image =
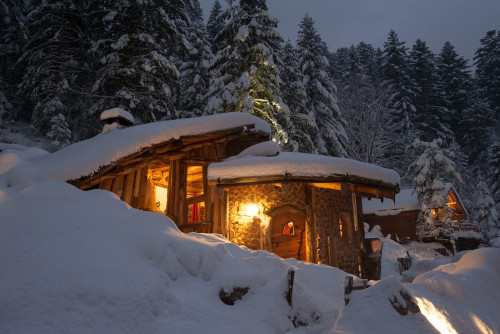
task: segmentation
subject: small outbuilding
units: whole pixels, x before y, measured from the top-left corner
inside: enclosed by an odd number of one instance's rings
[[[217,187],[220,194],[224,194],[227,207],[227,238],[231,241],[252,249],[268,250],[284,258],[292,258],[334,266],[351,273],[364,277],[364,237],[362,203],[362,197],[394,199],[395,194],[399,191],[399,175],[394,171],[354,160],[310,154],[280,152],[274,143],[268,142],[253,146],[236,157],[208,166],[208,183]]]
[[[370,228],[379,225],[384,235],[390,234],[392,239],[397,241],[414,240],[418,240],[416,227],[420,211],[420,207],[417,195],[413,189],[402,189],[396,197],[395,202],[389,201],[371,200],[367,199],[363,200],[363,211],[365,222],[369,224]],[[458,240],[457,244],[458,250],[470,249],[478,246],[481,236],[478,232],[478,226],[470,222],[467,211],[454,187],[450,184],[446,184],[446,201],[448,206],[451,210],[451,217],[456,236]],[[436,217],[440,217],[438,212]]]

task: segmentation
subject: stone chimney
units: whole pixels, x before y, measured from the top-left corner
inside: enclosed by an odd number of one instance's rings
[[[103,128],[102,133],[107,133],[112,131],[117,130],[134,125],[134,119],[132,115],[128,112],[118,107],[111,109],[107,110],[101,113],[100,118],[105,124]]]

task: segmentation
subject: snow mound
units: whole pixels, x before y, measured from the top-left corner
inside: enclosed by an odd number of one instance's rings
[[[244,150],[239,154],[235,156],[227,158],[225,161],[235,160],[233,159],[239,159],[248,156],[275,156],[280,153],[280,149],[279,145],[272,141],[269,141],[261,143],[252,146]]]
[[[401,293],[409,294],[408,290],[400,281],[393,277],[389,277],[380,281],[373,286],[364,290],[352,292],[349,304],[345,306],[338,320],[332,333],[357,333],[361,334],[370,333],[403,333],[408,334],[413,333],[417,334],[426,333],[438,333],[420,312],[413,313],[410,310],[407,315],[400,315],[392,305],[390,300],[395,300],[404,307],[408,307],[408,304]]]
[[[135,210],[119,200],[115,194],[100,190],[83,191],[59,181],[43,181],[0,189],[0,296],[0,333],[7,333],[196,333],[210,332],[279,333],[296,330],[302,333],[321,333],[331,328],[343,304],[343,281],[346,273],[334,268],[291,260],[284,261],[273,254],[263,251],[251,251],[228,242],[221,235],[184,234],[167,218],[160,214]],[[221,289],[229,292],[236,287],[249,287],[248,293],[232,307],[221,302],[219,295]],[[287,273],[291,267],[296,270],[292,309],[286,303]],[[309,326],[295,329],[291,321],[294,316]]]
[[[12,144],[0,143],[0,174],[3,174],[7,172],[18,165],[26,162],[29,158],[46,155],[48,152],[40,148],[36,147],[27,147],[22,145],[16,144]]]
[[[423,312],[430,319],[434,326],[443,332],[454,333],[500,333],[500,323],[498,317],[500,309],[500,291],[497,284],[500,279],[500,249],[492,248],[483,248],[467,252],[456,262],[440,266],[432,271],[419,275],[409,287],[421,306]]]

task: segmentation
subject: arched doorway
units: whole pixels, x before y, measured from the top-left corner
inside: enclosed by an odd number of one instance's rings
[[[284,212],[275,216],[272,221],[271,233],[272,251],[281,258],[294,258],[298,260],[306,261],[306,229],[305,216],[301,214],[293,212]]]

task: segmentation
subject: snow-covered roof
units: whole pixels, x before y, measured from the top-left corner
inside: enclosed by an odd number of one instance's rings
[[[21,183],[39,180],[52,179],[64,181],[75,180],[85,176],[89,176],[98,171],[101,167],[109,165],[129,155],[155,145],[188,136],[199,136],[209,133],[241,127],[248,127],[249,131],[255,131],[270,134],[270,127],[266,122],[259,118],[246,113],[227,113],[209,116],[158,122],[134,126],[121,130],[98,135],[87,140],[76,143],[53,153],[28,159],[3,175],[6,184],[10,186]]]
[[[395,196],[395,202],[386,200],[382,202],[381,200],[377,199],[363,199],[362,205],[364,214],[374,214],[380,216],[386,216],[399,214],[400,212],[405,211],[419,210],[420,209],[417,196],[412,189],[403,189]]]
[[[210,164],[208,168],[208,182],[221,184],[238,183],[259,182],[259,178],[269,180],[302,180],[335,181],[349,181],[355,179],[362,179],[373,185],[385,186],[393,188],[399,186],[400,178],[398,173],[393,170],[362,162],[348,159],[319,155],[302,153],[274,152],[270,146],[258,155],[245,155],[239,158],[230,158],[223,162]]]
[[[387,216],[396,215],[403,211],[407,211],[420,210],[420,208],[417,194],[415,193],[413,189],[402,189],[396,196],[394,201],[383,201],[376,199],[363,199],[363,214],[374,214],[378,216]],[[452,190],[455,194],[461,207],[464,211],[466,215],[468,215],[456,191],[451,183],[445,183],[445,194],[449,194]]]
[[[134,123],[134,119],[132,115],[128,112],[124,110],[121,108],[112,108],[101,113],[100,118],[102,121],[112,118],[121,118],[126,120],[133,124]]]

